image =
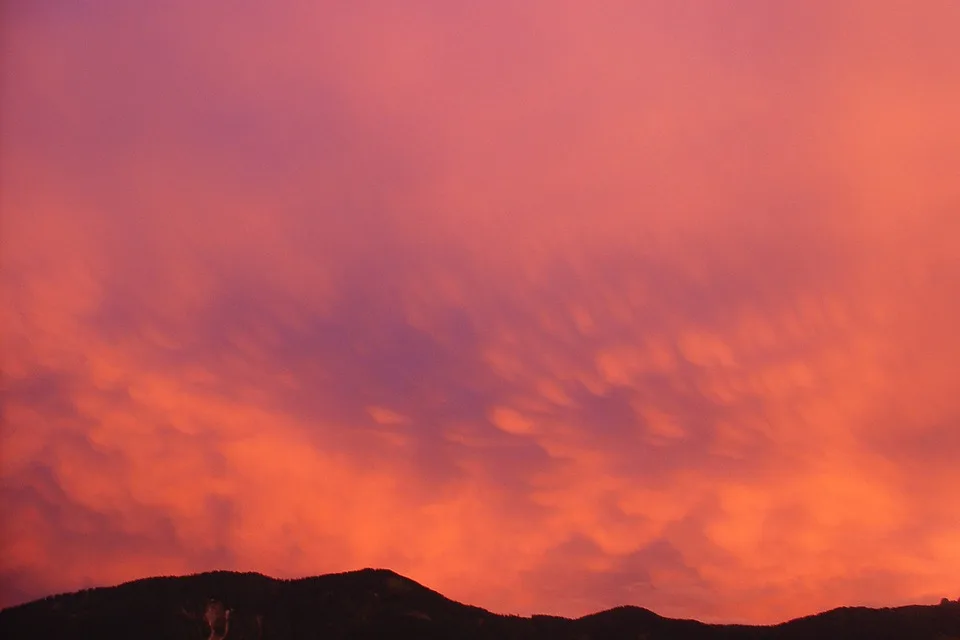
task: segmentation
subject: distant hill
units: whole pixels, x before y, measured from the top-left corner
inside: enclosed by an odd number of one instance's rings
[[[50,597],[0,611],[0,638],[7,640],[181,640],[209,638],[210,631],[200,615],[210,598],[231,609],[230,628],[225,640],[372,639],[376,638],[484,640],[803,640],[960,640],[960,602],[882,609],[842,608],[772,626],[710,625],[690,620],[668,619],[639,607],[621,607],[576,619],[547,616],[522,617],[497,615],[479,608],[457,603],[407,578],[387,570],[366,570],[294,580],[279,580],[254,573],[213,572],[189,576],[148,578],[116,586]]]

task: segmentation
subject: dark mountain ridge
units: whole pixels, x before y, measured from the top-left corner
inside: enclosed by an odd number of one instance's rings
[[[666,618],[641,607],[624,606],[574,619],[540,615],[525,617],[500,615],[457,602],[387,569],[367,569],[359,571],[282,581],[256,573],[212,572],[179,577],[153,577],[108,587],[52,596],[0,611],[0,638],[7,640],[43,640],[103,639],[173,640],[221,637],[225,640],[423,638],[565,640],[797,640],[811,638],[834,640],[860,638],[874,640],[960,640],[960,602],[945,601],[939,605],[886,608],[845,607],[771,626],[721,625]],[[221,619],[215,626],[220,636],[213,636],[203,617],[205,604],[212,601],[231,611],[229,630]]]

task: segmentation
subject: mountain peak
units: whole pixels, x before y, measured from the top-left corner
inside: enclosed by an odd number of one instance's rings
[[[0,611],[0,637],[10,640],[34,640],[38,638],[125,640],[134,634],[139,640],[168,640],[219,637],[229,640],[257,640],[322,638],[460,638],[477,640],[509,638],[564,640],[670,639],[675,640],[797,640],[803,638],[830,640],[852,637],[869,637],[874,640],[960,640],[960,603],[887,609],[841,608],[774,626],[708,625],[696,621],[665,618],[643,607],[623,606],[574,619],[551,616],[502,616],[452,600],[390,569],[366,568],[355,571],[286,580],[251,572],[214,571],[186,576],[145,578],[118,585],[53,596]],[[216,611],[216,621],[208,624],[205,612]]]

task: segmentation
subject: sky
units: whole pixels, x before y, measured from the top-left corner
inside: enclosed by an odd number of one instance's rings
[[[294,577],[369,567],[391,568],[451,597],[501,613],[578,615],[626,603],[704,621],[770,623],[842,605],[890,606],[960,597],[960,122],[960,3],[953,0],[673,0],[377,1],[7,0],[0,12],[0,311],[3,379],[0,439],[0,607],[59,592],[151,576],[231,569]]]

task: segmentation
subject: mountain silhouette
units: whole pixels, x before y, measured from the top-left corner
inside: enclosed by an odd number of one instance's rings
[[[180,577],[154,577],[109,587],[53,596],[0,611],[0,638],[7,640],[179,640],[217,638],[228,640],[372,639],[376,638],[486,640],[850,640],[960,640],[960,602],[943,601],[940,605],[873,609],[858,607],[837,609],[771,626],[721,625],[665,618],[640,607],[620,607],[575,619],[538,615],[529,618],[495,614],[480,608],[461,604],[390,570],[366,569],[359,571],[282,581],[259,574],[219,571]],[[211,616],[213,630],[203,616]]]

